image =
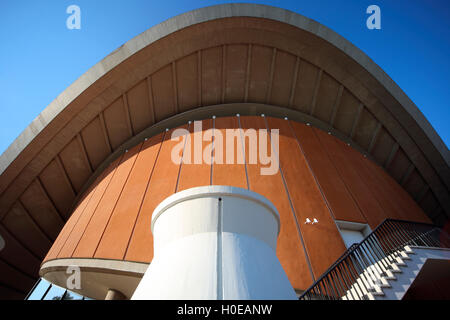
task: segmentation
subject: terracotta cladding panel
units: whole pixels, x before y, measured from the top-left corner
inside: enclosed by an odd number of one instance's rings
[[[369,169],[373,172],[374,176],[377,177],[379,182],[389,194],[391,198],[390,199],[391,202],[397,204],[399,210],[404,220],[415,221],[422,222],[431,223],[431,221],[417,204],[404,189],[402,189],[394,179],[390,176],[382,168],[371,161],[365,158],[365,163]]]
[[[46,168],[42,172],[39,177],[40,181],[41,181],[44,188],[60,213],[67,216],[70,214],[69,210],[75,197],[75,194],[64,172],[62,167],[56,160],[52,160]]]
[[[118,195],[121,191],[124,182],[130,169],[130,164],[133,153],[127,152],[111,163],[106,170],[106,174],[100,178],[97,184],[100,191],[96,195],[95,199],[85,211],[85,215],[89,217],[88,223],[82,223],[83,234],[76,244],[76,248],[73,250],[72,257],[93,257],[96,249],[110,217],[114,206],[115,206]],[[103,195],[101,191],[105,188]],[[123,164],[123,168],[118,167]]]
[[[211,181],[211,165],[209,162],[212,152],[212,134],[209,138],[206,134],[203,141],[203,136],[208,130],[212,131],[212,119],[202,120],[201,123],[202,131],[197,133],[197,137],[194,133],[194,122],[189,127],[190,134],[185,146],[184,145],[183,162],[181,166],[177,188],[177,192],[194,187],[210,185]],[[197,152],[201,151],[202,159],[195,159],[194,155],[196,147],[201,145],[201,149]],[[204,152],[207,155],[203,156]]]
[[[60,251],[61,251],[77,222],[92,196],[92,192],[90,192],[96,188],[94,183],[85,193],[79,201],[74,211],[60,232],[57,238],[44,259],[44,261],[52,260],[57,258]]]
[[[406,218],[403,213],[403,210],[399,204],[394,194],[387,189],[387,185],[378,177],[373,170],[367,166],[366,162],[370,161],[365,158],[358,152],[352,148],[348,147],[346,150],[348,157],[351,161],[352,166],[356,169],[373,193],[378,202],[383,209],[385,214],[385,218],[404,219]]]
[[[297,142],[285,120],[272,118],[268,118],[269,129],[280,129],[279,141],[280,145],[280,162],[286,182],[289,194],[294,207],[314,274],[318,278],[346,249],[339,232],[329,210],[327,208],[325,202],[301,152]],[[316,219],[320,222],[315,225],[304,225],[305,218]]]
[[[248,45],[226,45],[226,73],[225,96],[225,103],[241,102],[244,98],[246,78],[247,65]]]
[[[220,103],[222,99],[222,80],[223,76],[222,63],[223,58],[222,47],[216,47],[208,49],[202,50],[201,55],[202,67],[201,65],[202,77],[201,83],[202,93],[202,105],[212,105]]]
[[[135,134],[141,131],[149,126],[153,123],[153,115],[152,111],[150,107],[149,98],[149,94],[147,80],[145,79],[132,88],[127,92],[127,99],[131,123]]]
[[[241,139],[239,132],[232,130],[238,134],[235,136],[229,135],[227,139],[226,129],[239,129],[238,117],[225,117],[221,118],[216,118],[214,124],[214,151],[212,181],[212,185],[225,185],[238,187],[248,189],[245,168]],[[227,159],[227,154],[226,150],[233,150],[233,153],[230,152],[228,162]]]
[[[278,166],[278,162],[276,162],[277,170],[275,174],[269,175],[261,175],[261,168],[266,168],[270,165],[261,163],[260,158],[254,164],[250,162],[250,152],[253,152],[248,137],[244,143],[248,175],[250,190],[258,193],[264,196],[275,205],[280,215],[281,227],[277,245],[277,255],[290,281],[294,288],[303,290],[313,283],[308,267],[305,254],[297,228],[294,214],[291,209],[289,201]],[[262,129],[266,130],[264,118],[260,117],[241,117],[241,125],[243,130],[253,129],[258,130]],[[267,138],[267,144],[268,156],[273,152],[270,138]],[[259,146],[259,139],[258,142],[252,142]]]
[[[11,209],[2,220],[2,224],[13,234],[36,255],[43,258],[47,252],[51,245],[50,239],[46,236],[29,215],[20,203],[15,203]]]
[[[160,202],[175,192],[180,165],[173,162],[171,158],[172,149],[180,142],[170,140],[172,133],[175,129],[166,132],[152,175],[143,200],[131,238],[125,257],[126,260],[146,262],[150,262],[153,256],[153,237],[151,231],[151,219],[153,211]],[[187,129],[187,125],[180,128]]]
[[[137,152],[136,147],[124,154],[121,159],[117,159],[112,165],[112,167],[118,166],[117,167],[114,172],[110,182],[94,213],[89,223],[84,232],[83,238],[79,242],[73,256],[82,257],[94,257],[96,251],[114,209],[133,166],[137,156]],[[118,165],[116,164],[120,161]]]
[[[59,258],[66,257],[72,257],[76,247],[83,236],[86,229],[100,201],[103,196],[108,185],[113,175],[115,170],[115,166],[110,166],[106,169],[105,169],[99,177],[92,185],[96,188],[91,191],[92,195],[83,211],[78,220],[76,224],[71,231],[63,247],[60,251],[58,255]],[[116,162],[117,165],[117,159]]]
[[[61,151],[60,155],[61,161],[66,171],[73,186],[77,192],[79,192],[89,177],[91,173],[87,159],[79,140],[75,138]]]
[[[111,164],[87,191],[50,250],[45,260],[61,257],[91,257],[146,262],[150,262],[153,256],[153,240],[150,227],[152,212],[160,202],[175,192],[197,186],[213,184],[248,188],[268,198],[279,210],[281,222],[281,232],[278,240],[277,255],[291,282],[296,289],[305,289],[313,282],[308,265],[310,261],[315,278],[319,276],[345,251],[345,246],[333,219],[367,223],[374,228],[386,218],[395,218],[429,222],[423,212],[409,195],[380,167],[336,138],[318,129],[281,119],[243,116],[201,120],[203,133],[213,128],[215,148],[213,168],[203,158],[198,165],[194,163],[195,146],[194,123],[180,127],[189,131],[181,132],[183,138],[171,139],[174,129],[158,135],[135,147]],[[279,129],[279,155],[281,170],[271,175],[262,175],[260,170],[269,166],[256,157],[256,163],[250,161],[250,141],[252,134],[246,129]],[[172,152],[176,148],[185,161],[181,164],[172,162]],[[233,145],[234,157],[227,165],[226,150]],[[200,143],[202,150],[211,150],[211,142],[206,139]],[[313,225],[304,225],[305,218],[318,219],[320,223]],[[238,129],[243,128],[227,139],[226,129]],[[427,207],[434,202],[426,197],[424,201]],[[270,139],[266,142],[268,150],[272,150]],[[220,152],[224,163],[218,163]],[[190,152],[191,164],[187,161]],[[223,144],[219,145],[221,135]],[[191,144],[186,142],[188,136]]]
[[[318,183],[322,190],[335,219],[364,223],[366,222],[359,209],[348,191],[339,174],[334,166],[332,161],[328,156],[325,149],[321,145],[312,127],[300,123],[290,122],[301,147],[310,166],[316,178]]]
[[[185,111],[193,108],[199,106],[198,97],[198,85],[199,81],[198,76],[198,53],[195,53],[183,58],[176,62],[176,67],[177,89],[179,109],[181,111]]]
[[[291,92],[293,79],[294,75],[296,62],[296,58],[294,55],[281,51],[277,51],[277,53],[275,61],[273,79],[270,100],[272,104],[282,106],[288,106]]]
[[[261,103],[266,103],[267,93],[269,88],[270,78],[270,72],[272,60],[273,48],[254,45],[252,46],[250,72],[249,79],[248,97],[248,101],[252,102]]]
[[[102,129],[101,124],[99,117],[97,117],[81,131],[81,135],[91,164],[94,169],[96,169],[110,153],[109,148]]]
[[[161,135],[145,141],[138,154],[137,158],[128,178],[118,201],[96,252],[97,257],[116,259],[123,259],[129,243],[137,217],[139,213],[144,195],[151,176],[158,152],[158,147],[161,142]]]
[[[373,229],[384,220],[385,216],[383,209],[379,204],[377,200],[368,186],[361,176],[360,171],[357,166],[353,165],[351,156],[349,156],[347,148],[351,148],[334,137],[331,136],[321,130],[314,128],[316,134],[324,148],[332,160],[343,181],[360,209],[362,214],[366,219],[371,228]]]
[[[112,149],[114,150],[118,147],[124,142],[131,136],[130,128],[128,128],[126,111],[124,106],[122,97],[121,97],[104,110],[104,114],[105,124],[111,145]]]
[[[48,198],[39,182],[34,180],[20,198],[21,202],[30,215],[45,232],[50,238],[55,239],[63,226],[63,221],[56,209]]]

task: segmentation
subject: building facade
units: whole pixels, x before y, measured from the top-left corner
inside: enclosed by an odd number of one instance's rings
[[[274,7],[245,4],[228,4],[200,9],[178,16],[148,30],[125,44],[92,68],[58,97],[22,134],[0,158],[0,234],[4,244],[0,252],[0,298],[23,298],[39,276],[63,288],[68,288],[68,268],[75,266],[81,270],[81,288],[69,288],[79,294],[95,299],[132,297],[154,256],[154,240],[151,228],[153,211],[167,198],[194,188],[221,186],[234,187],[237,194],[243,189],[263,197],[275,207],[279,218],[279,229],[273,250],[292,288],[300,295],[318,280],[355,243],[359,243],[387,219],[439,226],[445,235],[450,210],[448,149],[418,109],[392,80],[360,50],[329,29],[301,15]],[[447,259],[445,254],[435,259]]]

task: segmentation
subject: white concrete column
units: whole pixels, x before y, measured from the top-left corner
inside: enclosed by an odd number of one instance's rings
[[[296,299],[296,294],[275,254],[277,237],[280,229],[280,222],[277,210],[267,199],[256,193],[244,189],[226,186],[208,186],[189,189],[175,194],[164,200],[153,213],[151,226],[154,238],[154,258],[131,299]]]

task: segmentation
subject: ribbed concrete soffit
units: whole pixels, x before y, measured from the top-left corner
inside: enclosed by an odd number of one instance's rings
[[[14,211],[21,210],[41,229],[43,219],[48,223],[43,235],[51,242],[70,213],[76,198],[109,161],[142,138],[187,121],[217,115],[266,113],[275,117],[286,117],[313,125],[333,134],[377,162],[399,182],[434,220],[441,223],[446,220],[450,212],[449,190],[450,182],[448,149],[415,105],[381,69],[356,47],[329,29],[301,15],[274,7],[245,4],[227,4],[195,10],[173,18],[148,30],[126,43],[88,71],[55,99],[24,131],[0,158],[0,218],[4,219]]]

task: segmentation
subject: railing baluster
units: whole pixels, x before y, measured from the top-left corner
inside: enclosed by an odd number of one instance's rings
[[[450,238],[445,231],[430,224],[390,219],[386,219],[358,244],[353,245],[311,286],[298,299],[306,300],[319,299],[330,300],[341,299],[345,296],[360,300],[373,290],[372,284],[378,284],[379,278],[386,276],[386,270],[392,269],[391,264],[397,262],[396,259],[399,255],[399,250],[404,250],[405,245],[450,248]]]

